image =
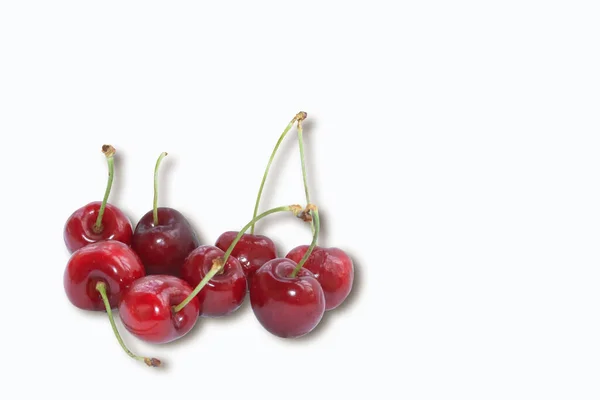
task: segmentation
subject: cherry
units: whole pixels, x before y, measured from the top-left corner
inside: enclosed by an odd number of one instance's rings
[[[122,296],[119,306],[119,311],[123,324],[129,332],[140,339],[153,343],[165,343],[173,341],[185,335],[192,329],[196,322],[200,311],[200,301],[195,297],[182,310],[174,311],[173,307],[185,299],[192,292],[192,288],[182,279],[168,275],[150,275],[136,280]]]
[[[140,257],[146,269],[146,274],[166,274],[176,276],[180,276],[182,266],[188,254],[199,245],[199,241],[192,227],[186,218],[175,209],[163,207],[157,207],[158,193],[158,184],[157,180],[160,163],[167,154],[162,152],[156,163],[154,175],[154,204],[153,209],[145,214],[138,223],[133,234],[132,247]]]
[[[267,262],[256,272],[249,290],[251,305],[254,313],[261,325],[271,333],[282,338],[293,338],[302,336],[313,330],[322,319],[325,309],[325,299],[323,291],[318,281],[310,271],[302,268],[293,277],[292,274],[298,264],[288,258],[279,258]]]
[[[321,320],[325,311],[325,295],[319,282],[312,272],[307,269],[303,268],[315,247],[317,242],[319,231],[319,219],[317,207],[309,203],[304,211],[296,215],[307,221],[314,221],[314,231],[312,243],[298,263],[288,258],[272,260],[266,263],[256,272],[249,290],[252,309],[259,322],[272,334],[285,338],[293,338],[305,335],[313,330]]]
[[[214,317],[223,316],[231,313],[238,309],[244,301],[247,290],[246,278],[242,267],[236,258],[229,257],[221,270],[211,279],[207,283],[205,288],[201,291],[197,297],[201,304],[201,310],[200,314],[204,316]],[[191,253],[186,260],[182,269],[182,278],[195,288],[210,271],[216,259],[222,259],[225,252],[217,247],[205,245],[197,248]]]
[[[234,257],[239,261],[249,285],[254,274],[264,263],[277,257],[275,245],[271,239],[263,235],[257,235],[244,233],[231,254]],[[222,234],[217,240],[215,246],[222,250],[226,251],[229,247],[239,232],[235,231],[229,231]]]
[[[275,245],[273,241],[264,235],[254,235],[255,226],[253,223],[250,234],[244,234],[232,253],[231,253],[241,264],[249,284],[250,285],[253,274],[266,262],[277,257],[277,253]],[[263,176],[259,189],[254,209],[253,218],[257,216],[262,194],[270,169],[271,165],[280,146],[283,140],[296,122],[300,122],[308,115],[304,112],[298,112],[288,124],[279,138],[271,154],[265,170]],[[228,231],[219,236],[219,237],[214,245],[224,251],[227,250],[236,236],[240,232],[234,231]]]
[[[144,362],[148,365],[155,367],[161,364],[159,359],[137,356],[126,347],[116,327],[111,309],[116,307],[123,293],[138,279],[144,276],[144,269],[138,256],[126,244],[112,240],[94,242],[76,251],[71,255],[64,274],[64,287],[68,298],[75,307],[87,310],[106,310],[114,333],[123,350],[131,357]]]
[[[338,248],[324,248],[316,245],[303,267],[312,272],[323,288],[326,302],[326,310],[331,310],[339,306],[347,297],[351,290],[354,277],[354,272],[352,260],[345,252]],[[309,245],[301,245],[291,250],[285,257],[298,263],[304,256],[309,248]]]
[[[92,202],[76,210],[68,219],[64,227],[64,231],[63,236],[67,249],[71,253],[87,245],[103,240],[116,240],[130,245],[133,232],[131,223],[127,216],[117,207],[107,203],[112,185],[114,173],[114,159],[115,149],[109,145],[103,145],[102,150],[106,157],[108,163],[109,171],[108,183],[105,192],[104,198],[102,202]]]
[[[95,286],[99,282],[104,282],[107,286],[107,294],[111,307],[116,307],[123,292],[137,279],[144,276],[144,269],[140,259],[127,245],[118,241],[110,240],[92,243],[74,252],[68,261],[64,275],[64,288],[68,298],[75,307],[87,310],[105,310],[102,299]]]
[[[188,254],[199,245],[199,241],[187,219],[178,211],[171,208],[162,207],[157,209],[157,222],[154,222],[152,210],[143,216],[138,223],[133,236],[132,247],[139,255],[142,260],[148,274],[167,274],[175,276],[180,276],[182,266]]]

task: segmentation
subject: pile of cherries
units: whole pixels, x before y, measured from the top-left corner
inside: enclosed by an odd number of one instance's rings
[[[90,203],[75,211],[68,219],[64,228],[64,241],[71,255],[64,273],[64,287],[68,298],[75,307],[87,310],[106,311],[117,340],[128,355],[151,366],[160,366],[161,360],[135,355],[126,347],[116,327],[112,311],[117,308],[123,324],[128,331],[139,339],[153,343],[167,343],[182,337],[192,329],[199,317],[219,317],[233,313],[241,306],[248,292],[253,311],[260,324],[274,335],[285,338],[300,337],[312,331],[322,319],[325,311],[338,307],[347,297],[352,287],[354,276],[353,263],[347,254],[338,248],[325,248],[317,245],[320,226],[318,208],[310,202],[305,169],[302,123],[307,114],[301,111],[289,123],[281,135],[270,157],[259,189],[252,220],[239,231],[227,231],[217,239],[215,245],[201,245],[189,221],[176,209],[157,206],[158,194],[157,176],[160,164],[167,153],[162,153],[156,163],[154,174],[154,206],[140,220],[134,230],[128,217],[118,208],[108,202],[114,174],[114,148],[108,144],[102,147],[109,169],[108,182],[103,201]],[[258,214],[260,199],[272,162],[282,141],[296,123],[307,206],[292,205],[277,207]],[[277,212],[289,212],[311,225],[313,236],[312,244],[295,247],[283,258],[278,258],[274,242],[266,236],[254,233],[255,222]]]

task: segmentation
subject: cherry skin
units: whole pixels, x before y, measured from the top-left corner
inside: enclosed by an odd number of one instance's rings
[[[102,219],[102,228],[98,231],[94,228],[99,211],[102,202],[97,202],[92,202],[76,210],[68,219],[65,225],[63,235],[66,246],[70,253],[72,253],[85,246],[103,240],[115,240],[130,245],[132,239],[133,231],[131,223],[127,216],[117,207],[107,203],[105,209]]]
[[[313,330],[322,319],[325,309],[325,299],[323,291],[319,283],[312,273],[303,267],[294,278],[289,277],[298,263],[286,258],[277,258],[264,264],[255,274],[249,291],[252,309],[255,315],[264,328],[274,335],[285,338],[293,338],[302,336]]]
[[[337,248],[325,248],[316,245],[303,267],[312,272],[321,285],[324,292],[326,303],[326,310],[331,310],[337,307],[346,299],[352,288],[354,277],[354,269],[352,261],[348,255],[343,251]],[[297,262],[299,262],[305,254],[309,247],[308,245],[302,245],[291,250],[285,257]]]
[[[173,308],[185,299],[194,290],[186,282],[179,278],[168,275],[150,275],[137,280],[132,285],[123,295],[119,304],[119,313],[122,321],[127,330],[135,336],[142,340],[153,343],[167,343],[175,340],[185,335],[191,330],[197,321],[200,309],[200,305],[197,296],[179,312],[174,313]]]
[[[240,307],[244,300],[247,292],[247,287],[246,278],[243,270],[238,260],[234,257],[230,256],[221,271],[211,279],[207,283],[198,294],[199,299],[201,303],[201,315],[211,317],[223,316],[231,313],[235,311]],[[191,286],[196,287],[212,268],[213,262],[216,258],[224,256],[224,251],[216,247],[205,245],[197,248],[188,256],[182,269],[182,278],[188,282]]]
[[[67,264],[63,279],[64,287],[68,298],[75,307],[87,310],[106,310],[100,294],[96,289],[96,284],[101,281],[105,283],[110,306],[116,308],[123,292],[136,280],[144,276],[144,269],[140,259],[127,245],[118,241],[110,240],[90,244],[74,252],[71,256]]]
[[[155,274],[163,274],[179,276],[184,262],[189,253],[199,245],[199,241],[193,229],[188,221],[181,213],[174,209],[160,206],[157,210],[158,216],[158,225],[153,224],[153,210],[145,214],[138,223],[133,234],[132,247],[142,260],[148,275]]]
[[[265,236],[244,233],[234,248],[231,254],[234,257],[240,262],[248,281],[249,286],[253,276],[258,269],[267,262],[277,257],[275,244],[271,239]],[[233,231],[229,231],[222,234],[217,240],[215,246],[226,252],[227,250],[239,232]]]

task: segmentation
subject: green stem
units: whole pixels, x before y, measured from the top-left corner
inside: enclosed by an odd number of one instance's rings
[[[125,352],[131,357],[137,360],[145,362],[149,366],[157,367],[161,365],[161,361],[155,358],[151,358],[138,356],[133,353],[127,348],[122,339],[117,329],[112,312],[110,304],[106,291],[106,283],[102,282],[98,282],[95,288],[100,294],[102,298],[104,304],[114,333],[119,343]]]
[[[261,182],[256,200],[255,206],[253,214],[253,218],[257,217],[260,202],[262,194],[266,181],[271,165],[278,150],[283,140],[295,122],[300,120],[306,118],[306,112],[299,112],[289,123],[283,132],[280,136],[272,152],[268,162]],[[251,228],[251,234],[254,234],[255,228],[255,224],[253,224]]]
[[[159,167],[163,159],[168,153],[164,152],[160,154],[160,155],[156,163],[154,173],[154,187],[153,210],[153,222],[155,226],[159,224],[158,217],[158,205],[157,207],[158,201],[158,173]]]
[[[101,232],[103,228],[102,224],[102,220],[105,209],[111,189],[113,181],[114,173],[114,159],[115,149],[110,145],[102,145],[102,151],[105,155],[107,160],[109,173],[108,176],[108,181],[103,200],[101,204],[97,218],[95,224],[93,228],[95,232]]]
[[[173,312],[176,313],[182,310],[202,289],[211,279],[223,269],[228,259],[236,245],[246,231],[255,223],[259,220],[271,214],[287,211],[291,211],[297,214],[301,211],[301,207],[296,205],[284,206],[274,208],[264,212],[261,214],[253,218],[237,235],[224,254],[220,259],[213,260],[213,265],[211,269],[207,274],[190,294],[190,295],[179,304],[173,308]]]
[[[317,243],[320,227],[320,222],[318,213],[318,209],[313,209],[311,213],[312,213],[315,230],[314,231],[312,243],[302,258],[292,272],[291,277],[295,277],[299,272],[310,256]]]
[[[303,134],[302,125],[302,120],[298,120],[297,125],[297,130],[298,142],[300,154],[301,164],[303,179],[304,188],[306,201],[306,204],[310,204],[309,188],[308,187],[306,169],[305,163],[304,148]],[[315,232],[315,228],[314,221],[311,221],[311,227],[313,236]]]

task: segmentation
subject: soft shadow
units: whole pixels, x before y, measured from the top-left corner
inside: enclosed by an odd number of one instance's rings
[[[303,136],[305,159],[305,163],[307,178],[307,182],[311,202],[318,206],[320,204],[318,176],[318,169],[315,163],[316,157],[313,157],[315,150],[314,132],[317,125],[315,121],[308,119],[303,124]]]
[[[205,241],[205,237],[203,233],[198,229],[198,226],[195,220],[190,219],[188,215],[184,215],[190,225],[195,233],[198,239],[200,245],[214,245],[214,242],[210,242],[210,243]]]
[[[123,157],[123,154],[117,150],[114,155],[114,174],[112,186],[108,202],[122,209],[121,205],[120,207],[122,196],[122,192],[124,185],[123,179],[125,173],[123,172],[127,170],[126,160],[125,162],[126,157]],[[103,200],[100,197],[99,200]]]
[[[168,154],[162,161],[159,168],[158,177],[158,206],[171,207],[171,185],[173,173],[172,172],[176,167],[178,162],[178,158],[174,155]],[[172,207],[176,209],[175,205]]]
[[[330,241],[329,237],[328,221],[327,219],[328,211],[321,211],[319,208],[319,230],[318,243],[320,247],[328,247]]]

